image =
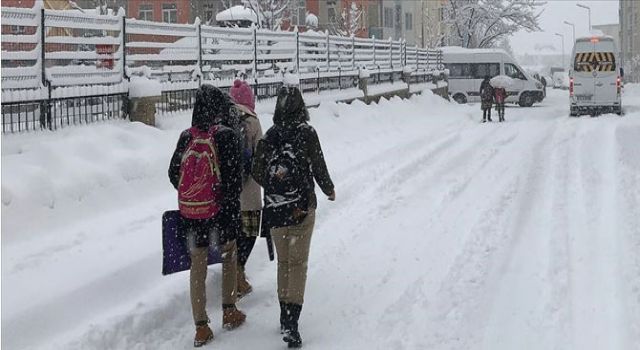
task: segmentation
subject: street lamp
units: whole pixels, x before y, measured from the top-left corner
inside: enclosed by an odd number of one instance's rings
[[[566,21],[564,21],[564,25],[565,24],[572,26],[573,32],[573,41],[575,44],[575,25],[573,23]]]
[[[561,37],[562,41],[562,64],[563,70],[565,67],[565,52],[564,39],[564,35],[557,33],[555,33],[555,35]]]
[[[579,3],[575,5],[579,6],[577,7],[583,8],[588,10],[589,22],[589,31],[591,34],[591,11],[590,7]]]

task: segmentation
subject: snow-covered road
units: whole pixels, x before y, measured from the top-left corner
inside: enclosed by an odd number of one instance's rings
[[[480,124],[478,105],[455,105],[428,94],[406,101],[395,99],[371,106],[326,104],[312,111],[312,122],[318,130],[338,194],[335,204],[320,199],[309,265],[309,274],[301,327],[306,349],[633,349],[640,345],[640,86],[626,87],[627,116],[568,118],[565,92],[552,89],[543,104],[531,108],[507,107],[505,123]],[[193,333],[188,295],[188,273],[161,277],[160,214],[175,206],[175,194],[166,177],[166,166],[179,131],[190,123],[188,116],[163,119],[160,130],[123,122],[65,130],[55,135],[2,136],[2,347],[8,349],[191,349]],[[248,323],[233,333],[220,328],[220,266],[210,267],[208,308],[216,337],[211,349],[284,349],[277,329],[276,264],[268,261],[264,242],[258,242],[247,268],[255,291],[238,304],[248,315]],[[265,130],[271,116],[262,117]],[[134,155],[144,153],[142,162]]]

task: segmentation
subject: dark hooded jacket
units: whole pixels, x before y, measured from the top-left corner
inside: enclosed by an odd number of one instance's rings
[[[223,195],[221,210],[213,220],[196,220],[183,218],[181,230],[187,230],[195,232],[195,244],[199,247],[208,246],[214,228],[219,229],[220,236],[217,243],[222,244],[236,239],[241,230],[240,207],[240,195],[242,188],[241,143],[239,131],[239,120],[237,114],[233,112],[232,103],[228,95],[217,88],[210,85],[203,85],[197,92],[192,118],[192,126],[204,131],[208,130],[215,125],[219,125],[219,129],[215,136],[215,143],[220,161],[221,181]],[[177,190],[179,182],[181,159],[192,137],[188,130],[184,130],[181,134],[171,160],[168,172],[171,183]]]
[[[489,77],[485,77],[481,83],[481,84],[479,92],[481,99],[483,102],[492,101],[493,99],[493,88],[491,85]],[[485,90],[489,90],[486,95],[487,96],[489,97],[485,98],[484,97],[484,92]]]
[[[315,192],[314,178],[323,192],[328,196],[334,192],[334,185],[330,177],[325,161],[318,136],[314,128],[308,124],[309,116],[300,91],[297,87],[283,87],[279,91],[273,120],[274,124],[258,143],[252,168],[252,174],[255,180],[264,188],[268,179],[267,168],[271,156],[278,145],[284,142],[290,142],[299,151],[298,155],[305,163],[304,168],[308,170],[305,176],[307,193],[307,209],[318,207]]]

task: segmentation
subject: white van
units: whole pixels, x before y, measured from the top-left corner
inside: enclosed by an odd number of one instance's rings
[[[570,116],[577,116],[584,114],[596,114],[604,112],[622,113],[621,96],[621,78],[619,74],[617,45],[611,36],[597,35],[591,37],[577,38],[572,52],[573,64],[570,74],[569,90],[570,96]]]
[[[494,77],[500,75],[506,75],[514,79],[513,85],[508,89],[506,102],[513,102],[525,107],[530,107],[536,102],[541,102],[544,98],[543,85],[523,70],[513,58],[502,49],[467,49],[459,47],[443,47],[443,62],[449,71],[449,94],[456,101],[460,103],[475,102],[480,102],[480,85],[485,76]]]

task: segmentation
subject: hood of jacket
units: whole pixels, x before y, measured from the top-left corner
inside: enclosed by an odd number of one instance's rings
[[[228,127],[237,126],[237,121],[238,117],[233,111],[233,104],[228,94],[218,88],[208,84],[200,86],[196,93],[196,99],[192,116],[192,126],[202,130],[208,130],[212,125],[221,124]]]
[[[293,128],[302,123],[306,123],[309,119],[309,115],[301,93],[298,87],[293,87],[283,86],[278,92],[276,106],[273,118],[274,125],[286,128]]]

